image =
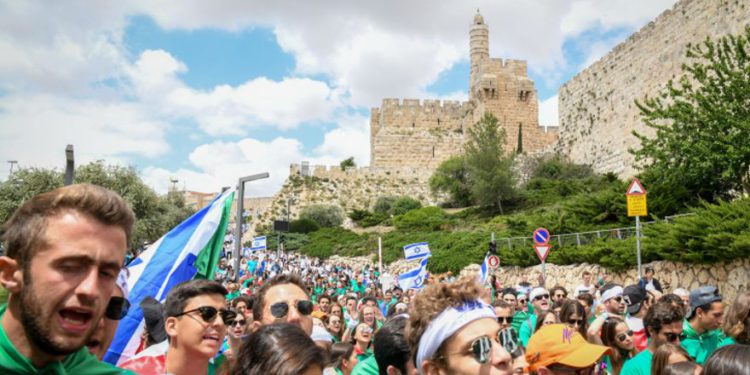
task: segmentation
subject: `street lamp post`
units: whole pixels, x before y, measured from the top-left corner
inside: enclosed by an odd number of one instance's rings
[[[237,215],[235,229],[235,243],[233,255],[235,265],[234,269],[235,277],[235,282],[238,281],[239,276],[240,254],[242,234],[243,215],[244,207],[244,184],[247,182],[270,177],[268,172],[262,173],[243,177],[238,180],[237,193]]]
[[[71,185],[73,181],[75,164],[74,161],[74,149],[73,145],[69,144],[65,148],[66,162],[66,170],[64,180],[64,185]]]

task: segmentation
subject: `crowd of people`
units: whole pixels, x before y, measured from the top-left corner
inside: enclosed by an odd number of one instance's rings
[[[172,286],[163,302],[148,298],[136,302],[143,312],[144,328],[137,354],[115,366],[101,361],[130,305],[128,285],[122,267],[135,216],[121,197],[103,188],[87,184],[69,186],[38,195],[24,203],[4,226],[4,255],[0,257],[0,283],[9,293],[8,302],[0,307],[0,374],[356,374],[721,374],[750,374],[750,292],[742,292],[732,301],[726,301],[716,286],[706,285],[690,290],[665,291],[647,267],[644,278],[634,285],[617,285],[606,276],[583,272],[580,285],[570,290],[539,277],[533,284],[524,278],[514,285],[502,285],[493,277],[483,284],[477,276],[433,275],[421,290],[403,290],[397,285],[387,285],[376,270],[368,267],[354,268],[290,253],[257,252],[244,255],[237,270],[230,269],[227,258],[220,261],[212,280],[195,279]]]

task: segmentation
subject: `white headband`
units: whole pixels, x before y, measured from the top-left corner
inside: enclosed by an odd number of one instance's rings
[[[603,293],[601,297],[601,302],[605,302],[610,299],[615,297],[620,296],[623,294],[623,288],[619,286],[614,286]]]
[[[479,300],[475,300],[466,302],[460,306],[448,308],[442,312],[430,323],[425,331],[421,336],[419,340],[416,361],[417,368],[419,369],[423,361],[432,357],[443,342],[464,326],[473,321],[484,318],[491,318],[496,319],[495,309]]]
[[[128,299],[129,290],[128,289],[127,281],[129,274],[129,272],[127,268],[122,268],[118,276],[116,281],[116,285],[122,290],[123,298]]]

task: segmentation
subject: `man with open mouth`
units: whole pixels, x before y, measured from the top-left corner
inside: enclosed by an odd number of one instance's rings
[[[126,372],[99,360],[89,353],[85,345],[90,339],[105,311],[116,287],[116,280],[122,267],[135,218],[132,211],[121,197],[105,188],[88,184],[78,184],[64,187],[38,195],[24,203],[5,224],[4,243],[6,254],[0,258],[0,283],[10,294],[7,305],[0,308],[0,374],[66,373],[71,374],[120,374]]]

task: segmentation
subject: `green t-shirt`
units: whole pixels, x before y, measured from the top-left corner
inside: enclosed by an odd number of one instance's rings
[[[619,375],[650,375],[653,355],[647,348],[641,352],[631,359],[625,362],[621,371]]]
[[[708,357],[719,347],[719,345],[723,338],[723,333],[719,330],[714,330],[705,332],[699,335],[692,327],[687,320],[684,320],[683,325],[683,335],[685,338],[681,339],[681,346],[687,351],[690,356],[694,358],[697,364],[703,365]]]
[[[115,367],[108,363],[99,361],[94,355],[90,354],[85,346],[76,352],[69,355],[61,361],[51,363],[41,369],[36,368],[29,359],[20,354],[7,336],[1,324],[0,325],[0,374],[9,375],[41,374],[48,375],[118,375],[125,374],[136,375],[133,372]],[[0,308],[0,321],[6,310],[7,305],[2,305]]]
[[[730,345],[736,344],[736,341],[731,337],[727,336],[719,343],[718,348],[719,348]]]
[[[374,355],[371,355],[370,357],[364,360],[358,362],[352,371],[351,375],[379,375],[379,369]]]
[[[511,323],[511,327],[517,332],[519,332],[521,326],[524,322],[528,320],[529,316],[530,315],[526,312],[522,311],[517,311],[519,312],[516,312]]]
[[[358,361],[360,363],[370,358],[373,358],[374,360],[374,352],[372,346],[370,346],[364,353],[360,354],[357,355]]]
[[[524,348],[528,345],[528,342],[533,333],[536,326],[537,321],[537,317],[535,314],[531,314],[528,319],[521,324],[519,332],[519,338]]]

